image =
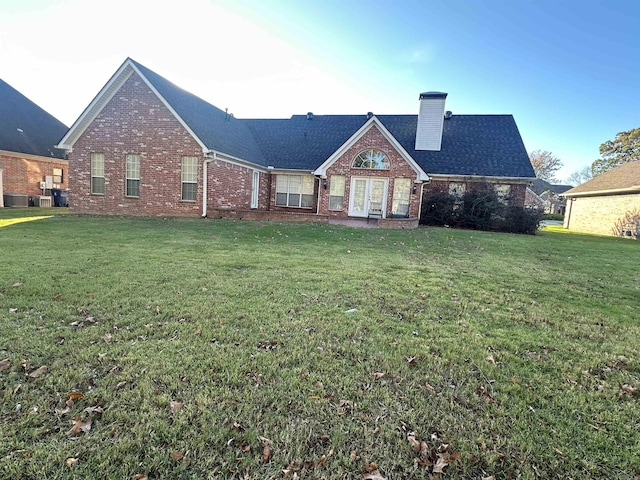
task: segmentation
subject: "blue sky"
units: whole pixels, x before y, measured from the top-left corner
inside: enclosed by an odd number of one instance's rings
[[[263,0],[259,1],[203,0],[160,1],[142,0],[112,0],[108,2],[85,0],[0,0],[0,77],[62,121],[70,126],[128,55],[195,94],[241,118],[283,117],[312,111],[317,114],[392,113],[417,114],[419,92],[433,90],[449,92],[446,109],[461,114],[513,113],[528,151],[539,149],[554,152],[566,165],[558,174],[560,180],[599,157],[598,146],[619,132],[640,126],[640,1],[506,0],[391,1],[373,0]]]

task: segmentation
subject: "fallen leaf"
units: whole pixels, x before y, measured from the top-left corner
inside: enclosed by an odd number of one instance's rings
[[[405,359],[409,366],[413,366],[412,367],[416,365],[416,357],[414,356],[406,356]]]
[[[29,374],[28,376],[32,378],[38,378],[43,375],[47,373],[48,369],[48,368],[45,364]]]
[[[460,457],[460,452],[455,452],[450,454],[446,452],[442,453],[438,453],[437,456],[438,458],[433,468],[433,473],[444,473],[443,469],[452,463]]]
[[[268,462],[271,456],[270,445],[272,442],[268,439],[264,437],[259,437],[262,443],[263,447],[263,449],[261,457],[262,462]]]
[[[82,393],[74,391],[72,391],[67,395],[67,399],[70,400],[74,401],[85,398],[84,397],[84,395]]]
[[[148,478],[147,474],[141,473],[140,473],[133,475],[131,478],[135,480],[148,480]]]
[[[16,308],[9,308],[9,313],[15,313],[19,310]]]
[[[378,470],[378,466],[377,465],[375,462],[371,462],[371,463],[365,461],[365,473],[371,473]]]
[[[9,358],[3,359],[5,360],[0,361],[0,372],[5,370],[9,368],[11,364],[11,362]]]
[[[629,384],[625,384],[621,387],[623,391],[624,392],[631,395],[635,394],[637,390],[637,387],[633,387],[633,386]]]
[[[374,436],[375,435],[379,434],[381,430],[380,427],[376,427],[373,431]]]
[[[129,381],[122,381],[118,383],[115,388],[118,389],[119,389],[125,386],[128,382]]]
[[[55,409],[55,413],[58,415],[63,415],[69,413],[71,410],[72,405],[73,407],[74,402],[72,399],[68,399],[65,403],[66,407],[63,409]]]
[[[178,412],[182,409],[184,404],[183,402],[171,401],[170,403],[170,407],[171,413],[175,415]]]
[[[170,453],[170,458],[174,460],[175,461],[179,461],[183,459],[184,457],[184,456],[181,452],[177,451],[174,451]]]
[[[112,339],[112,334],[110,333],[106,333],[103,338],[104,338],[105,343],[110,343]]]
[[[419,453],[421,449],[421,444],[415,437],[415,432],[411,432],[407,435],[407,439],[412,449],[415,453]]]
[[[21,287],[23,284],[21,282],[17,282],[13,284],[12,287],[15,288]]]
[[[78,458],[74,458],[70,457],[71,458],[67,458],[65,464],[70,467],[76,464],[79,460]]]
[[[496,365],[496,362],[492,354],[488,354],[490,355],[487,355],[486,360],[494,365]]]
[[[97,415],[101,415],[103,412],[103,408],[99,406],[95,405],[97,406],[93,406],[85,408],[83,411],[84,412],[90,415],[97,414]]]
[[[92,420],[90,416],[86,421],[82,421],[80,416],[76,416],[70,421],[73,425],[70,430],[66,432],[66,435],[71,436],[77,436],[84,432],[85,433],[90,432]]]
[[[427,384],[426,382],[425,387],[428,391],[433,392],[435,390],[433,386],[431,386],[428,382]]]
[[[482,480],[495,480],[495,477],[492,475],[487,477],[482,477]]]
[[[386,477],[383,477],[378,470],[371,471],[373,472],[363,474],[363,480],[386,480]]]
[[[373,375],[375,379],[379,379],[385,376],[385,373],[381,372],[374,372]]]

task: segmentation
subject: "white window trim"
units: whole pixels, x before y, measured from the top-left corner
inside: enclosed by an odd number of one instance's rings
[[[125,196],[131,198],[140,198],[140,176],[141,160],[140,155],[136,154],[128,154],[125,158]],[[128,177],[129,173],[128,164],[130,159],[135,157],[138,161],[138,171],[137,177]],[[129,180],[136,181],[138,182],[138,195],[133,195],[129,193],[128,188],[129,184]]]
[[[197,202],[197,188],[198,178],[197,180],[198,172],[198,158],[193,156],[183,156],[181,160],[181,201],[188,202]],[[191,180],[185,181],[184,177],[185,173],[184,168],[186,159],[194,160],[195,170],[195,178],[192,182]],[[195,199],[184,199],[184,184],[196,185],[195,195]]]
[[[250,208],[253,209],[258,209],[259,185],[259,172],[255,170],[253,171],[252,180],[251,205]]]
[[[104,153],[96,152],[92,152],[90,155],[90,191],[91,195],[104,195],[105,185],[105,157]],[[98,158],[101,160],[102,168],[102,175],[94,175],[94,160],[97,160]],[[102,178],[102,192],[94,192],[94,178]]]

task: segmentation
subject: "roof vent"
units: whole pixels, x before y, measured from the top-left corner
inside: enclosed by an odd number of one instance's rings
[[[21,133],[23,133],[23,129],[19,128],[17,128],[17,131]]]
[[[446,111],[445,114],[445,119],[450,119],[452,116],[452,111]]]
[[[374,116],[373,112],[367,112],[367,118],[369,119],[373,117]]]
[[[308,112],[307,115],[307,120],[312,120],[314,115],[313,114],[312,112]]]

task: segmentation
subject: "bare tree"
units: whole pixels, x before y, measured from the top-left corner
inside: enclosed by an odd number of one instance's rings
[[[581,169],[574,172],[567,177],[567,182],[571,185],[576,186],[586,182],[592,179],[593,175],[592,170],[590,166],[586,166]]]
[[[563,166],[563,162],[548,151],[536,150],[529,153],[530,160],[537,177],[550,183],[557,183],[557,179],[555,177],[555,173]]]

